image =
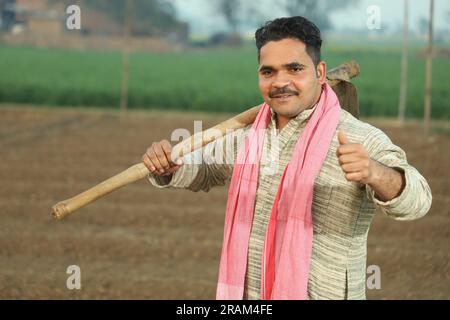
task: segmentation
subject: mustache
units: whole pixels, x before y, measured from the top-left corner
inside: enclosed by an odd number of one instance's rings
[[[269,92],[269,96],[270,98],[274,98],[280,95],[287,94],[293,95],[297,95],[298,97],[299,93],[298,92],[290,89],[286,87],[284,87],[282,88],[276,89]]]

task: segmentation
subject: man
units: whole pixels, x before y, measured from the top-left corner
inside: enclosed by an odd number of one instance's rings
[[[275,19],[256,31],[259,65],[258,72],[260,92],[265,102],[252,127],[247,127],[241,135],[234,133],[216,141],[182,159],[172,159],[170,142],[164,140],[153,144],[142,158],[151,172],[150,180],[155,186],[183,188],[208,191],[211,187],[224,184],[231,178],[224,233],[217,297],[221,299],[365,299],[366,250],[369,227],[376,207],[396,220],[412,220],[424,216],[430,208],[432,196],[428,184],[415,168],[408,164],[403,150],[393,144],[382,131],[358,120],[340,107],[335,95],[326,83],[326,64],[320,57],[321,39],[320,32],[314,24],[302,17]],[[223,143],[229,136],[239,144]]]

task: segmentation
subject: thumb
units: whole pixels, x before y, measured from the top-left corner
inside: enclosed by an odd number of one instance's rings
[[[180,166],[184,163],[183,162],[182,158],[178,158],[174,159],[173,163],[178,166]]]
[[[345,131],[339,131],[338,136],[338,140],[340,144],[340,145],[344,145],[349,143],[349,142],[344,132]]]

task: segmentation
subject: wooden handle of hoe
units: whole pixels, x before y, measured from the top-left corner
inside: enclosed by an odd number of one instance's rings
[[[52,207],[52,215],[57,219],[61,219],[80,208],[117,189],[146,177],[150,172],[143,163],[139,163],[132,166],[120,173],[69,199],[60,202]],[[260,106],[256,106],[243,112],[238,115],[202,132],[196,133],[189,138],[175,145],[172,150],[172,154],[180,157],[189,153],[213,141],[218,137],[226,134],[228,130],[234,130],[243,128],[253,122],[259,110]]]
[[[59,220],[80,208],[85,206],[117,189],[141,179],[145,178],[150,172],[143,163],[139,163],[132,166],[120,173],[73,197],[60,202],[56,204],[52,207],[52,213],[53,217]],[[213,141],[219,136],[225,135],[227,130],[234,130],[242,128],[254,122],[260,106],[256,106],[243,112],[240,114],[202,132],[196,133],[188,139],[184,140],[173,147],[172,154],[183,156]],[[359,65],[355,62],[351,61],[329,71],[329,82],[349,79],[359,74]],[[337,73],[340,79],[335,78]]]

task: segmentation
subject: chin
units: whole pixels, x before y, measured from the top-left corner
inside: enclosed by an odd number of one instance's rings
[[[288,117],[291,118],[295,117],[305,109],[296,105],[280,104],[272,104],[274,105],[270,105],[273,111],[279,115],[284,117]]]

